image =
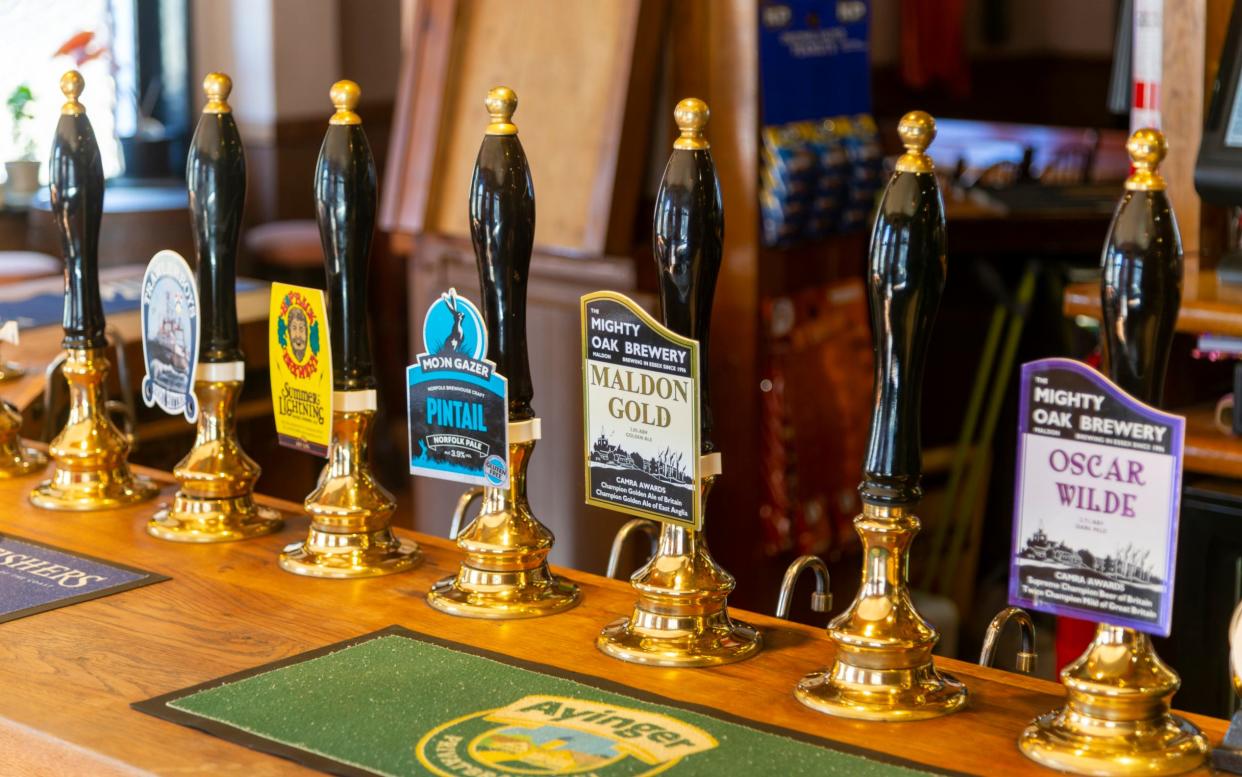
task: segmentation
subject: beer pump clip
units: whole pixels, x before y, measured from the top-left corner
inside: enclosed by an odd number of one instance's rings
[[[487,358],[509,382],[508,455],[509,486],[483,488],[480,513],[454,537],[465,556],[457,573],[435,582],[427,596],[428,603],[437,610],[456,616],[492,619],[528,618],[553,614],[576,606],[581,595],[577,586],[552,574],[546,560],[555,540],[553,534],[532,514],[527,495],[527,467],[541,429],[532,407],[533,389],[529,370],[526,324],[526,302],[535,223],[534,196],[528,163],[512,118],[517,106],[517,95],[505,86],[490,89],[484,102],[490,118],[477,158],[469,199],[471,232],[479,273],[488,344]],[[470,499],[463,498],[456,523]]]
[[[187,163],[187,183],[195,240],[203,345],[193,388],[200,406],[193,449],[176,465],[173,473],[180,486],[171,504],[158,512],[148,521],[147,532],[161,539],[185,542],[223,542],[264,535],[280,529],[284,524],[277,511],[255,504],[252,491],[261,471],[237,441],[235,412],[245,377],[244,357],[240,349],[235,294],[237,248],[246,190],[246,169],[242,143],[227,100],[233,84],[224,73],[209,73],[202,82],[206,100],[190,148]]]
[[[377,193],[377,176],[373,157],[356,108],[361,93],[357,83],[343,79],[332,86],[329,93],[334,109],[318,159],[314,184],[317,220],[325,252],[329,328],[333,373],[332,428],[327,461],[316,487],[303,503],[312,520],[306,540],[286,546],[279,559],[280,567],[292,573],[321,578],[364,578],[410,570],[422,559],[417,543],[396,537],[389,526],[396,500],[374,479],[369,460],[370,434],[377,408],[376,382],[367,323],[367,274],[374,227]]]
[[[690,97],[679,102],[673,114],[679,131],[656,198],[653,244],[658,273],[663,325],[681,335],[699,341],[701,455],[699,497],[705,505],[712,486],[721,472],[721,456],[711,439],[712,424],[706,367],[712,304],[723,252],[723,209],[709,143],[703,133],[711,115],[706,103]],[[676,667],[713,666],[742,660],[760,652],[763,637],[754,627],[730,617],[726,600],[736,580],[711,557],[704,532],[667,523],[662,525],[655,555],[630,578],[639,598],[631,614],[604,626],[596,645],[605,654],[632,663]]]
[[[59,82],[66,99],[56,129],[49,167],[49,190],[53,217],[59,231],[65,259],[66,295],[63,321],[66,356],[62,372],[68,384],[70,409],[67,422],[47,449],[53,462],[52,475],[30,494],[31,503],[42,509],[79,511],[109,509],[153,498],[159,490],[151,481],[133,475],[128,465],[129,441],[105,413],[105,382],[110,365],[106,355],[105,321],[98,279],[98,241],[103,209],[104,179],[99,149],[89,120],[79,99],[85,82],[77,71],[67,71]]]
[[[931,653],[940,635],[914,608],[907,585],[908,549],[921,524],[914,511],[922,497],[920,423],[922,380],[927,347],[946,277],[945,228],[943,205],[931,158],[925,152],[936,135],[933,117],[916,110],[903,116],[898,127],[905,148],[881,199],[871,237],[868,280],[872,335],[875,353],[874,402],[861,491],[863,510],[854,522],[862,542],[863,569],[859,591],[850,606],[828,624],[827,632],[836,650],[831,667],[805,676],[795,687],[795,698],[813,709],[834,716],[867,720],[902,721],[931,718],[960,710],[968,700],[965,685],[935,668]]]
[[[1148,635],[1134,629],[1100,623],[1093,641],[1083,655],[1063,669],[1060,677],[1067,690],[1066,706],[1038,717],[1021,735],[1018,746],[1025,755],[1048,767],[1074,773],[1097,775],[1173,775],[1196,768],[1206,762],[1208,741],[1192,723],[1170,713],[1171,698],[1181,683],[1175,671],[1158,658]],[[1163,134],[1153,129],[1139,129],[1126,144],[1134,167],[1116,210],[1104,248],[1101,284],[1103,350],[1108,378],[1132,395],[1156,407],[1160,404],[1182,289],[1183,255],[1175,217],[1165,192],[1166,184],[1157,169],[1168,149]]]
[[[26,475],[46,465],[46,456],[40,451],[22,445],[20,435],[22,416],[15,406],[4,400],[0,400],[0,479]],[[0,325],[0,342],[17,342],[17,321],[13,320]],[[5,380],[4,376],[5,363],[0,359],[0,383]],[[15,378],[23,372],[10,375]]]

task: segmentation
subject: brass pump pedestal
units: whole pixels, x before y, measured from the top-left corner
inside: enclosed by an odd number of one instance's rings
[[[396,507],[395,499],[373,478],[368,461],[370,430],[376,410],[374,390],[333,393],[333,426],[327,464],[321,474],[316,489],[305,499],[305,508],[312,520],[307,540],[287,546],[279,558],[279,565],[287,571],[306,576],[326,578],[366,578],[401,572],[412,568],[422,559],[417,543],[397,538],[390,529],[390,518]]]
[[[25,368],[20,364],[4,358],[3,349],[3,344],[7,338],[0,334],[0,383],[11,381],[23,377],[26,373]]]
[[[1018,744],[1023,754],[1050,768],[1087,775],[1174,775],[1202,766],[1209,750],[1206,739],[1192,723],[1169,713],[1171,698],[1180,685],[1179,677],[1155,654],[1148,635],[1128,628],[1099,624],[1095,638],[1085,654],[1064,669],[1060,677],[1067,690],[1067,702],[1064,708],[1041,715],[1022,734]]]
[[[18,379],[26,374],[24,367],[18,363],[6,360],[0,355],[0,383],[2,383]]]
[[[457,574],[437,581],[426,596],[429,606],[451,615],[489,619],[516,619],[551,615],[571,608],[579,603],[581,595],[577,585],[554,576],[545,561],[553,545],[554,535],[532,515],[528,501],[526,479],[529,460],[540,433],[539,418],[509,423],[509,459],[510,482],[508,488],[484,488],[481,512],[455,539],[465,556]]]
[[[606,655],[633,663],[670,667],[704,667],[736,662],[754,656],[762,648],[762,635],[754,627],[731,618],[725,601],[736,585],[734,578],[713,559],[708,549],[704,532],[663,524],[656,555],[630,578],[639,596],[632,613],[605,626],[595,644]],[[720,454],[714,453],[703,457],[701,499],[705,502],[720,469]]]
[[[906,581],[907,551],[921,524],[912,511],[902,507],[885,507],[864,503],[863,513],[855,519],[855,527],[862,539],[864,561],[860,590],[850,607],[828,625],[828,634],[837,651],[831,668],[807,675],[795,687],[795,698],[809,707],[834,716],[876,721],[900,721],[932,718],[958,710],[967,702],[965,685],[934,667],[931,652],[938,639],[937,632],[914,610]]]
[[[21,414],[8,401],[0,400],[0,479],[23,476],[43,468],[47,462],[47,457],[40,451],[23,446],[20,437],[20,429],[22,422]]]
[[[151,481],[132,475],[127,462],[129,443],[104,412],[103,390],[109,364],[103,348],[68,349],[63,371],[69,389],[70,411],[67,423],[48,447],[53,464],[52,476],[31,493],[30,500],[37,507],[45,509],[82,511],[110,509],[150,499],[158,493],[158,489]]]
[[[240,362],[200,363],[194,389],[200,406],[193,449],[176,465],[173,473],[180,486],[170,506],[156,513],[147,524],[148,533],[161,539],[182,542],[226,542],[269,534],[280,529],[284,523],[278,511],[257,505],[253,498],[253,488],[261,472],[260,468],[242,449],[236,438],[235,409],[243,386],[244,364]]]

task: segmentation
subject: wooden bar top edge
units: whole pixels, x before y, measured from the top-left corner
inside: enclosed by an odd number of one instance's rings
[[[1242,338],[1242,286],[1223,286],[1218,283],[1215,272],[1209,271],[1187,273],[1184,284],[1184,293],[1176,324],[1176,332],[1196,335],[1206,333]],[[1068,284],[1063,295],[1063,313],[1068,316],[1082,315],[1099,320],[1101,315],[1099,281]]]
[[[34,768],[55,761],[129,766],[149,773],[278,775],[310,773],[305,768],[130,709],[132,703],[397,624],[417,632],[620,683],[636,689],[945,770],[983,775],[1052,775],[1019,753],[1016,738],[1033,717],[1060,705],[1064,695],[1060,684],[950,659],[937,659],[938,667],[965,680],[972,696],[966,711],[935,720],[904,723],[873,723],[830,718],[800,705],[791,692],[798,678],[831,663],[831,646],[823,629],[738,610],[732,614],[764,630],[765,650],[749,661],[710,669],[666,669],[631,665],[606,657],[593,646],[600,627],[630,611],[635,596],[628,583],[562,567],[555,570],[582,586],[584,603],[569,612],[546,618],[518,621],[487,621],[448,617],[429,608],[423,596],[433,581],[456,570],[461,555],[449,540],[398,530],[422,544],[426,560],[411,573],[364,580],[325,580],[296,577],[277,568],[278,551],[304,534],[307,520],[299,505],[266,498],[258,500],[288,513],[283,532],[237,543],[186,546],[154,539],[145,532],[146,519],[173,494],[168,473],[134,468],[166,485],[157,501],[94,514],[38,511],[25,498],[41,476],[0,480],[0,532],[170,576],[172,580],[0,624],[0,762]],[[1227,721],[1189,714],[1215,745],[1221,740]],[[38,743],[21,732],[40,732]]]

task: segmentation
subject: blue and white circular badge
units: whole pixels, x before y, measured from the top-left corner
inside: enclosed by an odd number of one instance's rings
[[[499,487],[506,484],[508,480],[507,460],[497,455],[491,454],[484,462],[483,469],[484,475],[490,485]]]

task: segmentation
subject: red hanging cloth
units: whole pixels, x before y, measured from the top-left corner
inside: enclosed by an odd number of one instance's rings
[[[955,95],[962,96],[968,92],[970,83],[965,50],[964,23],[966,0],[902,0],[901,59],[902,81],[911,88],[920,89],[939,83]]]

